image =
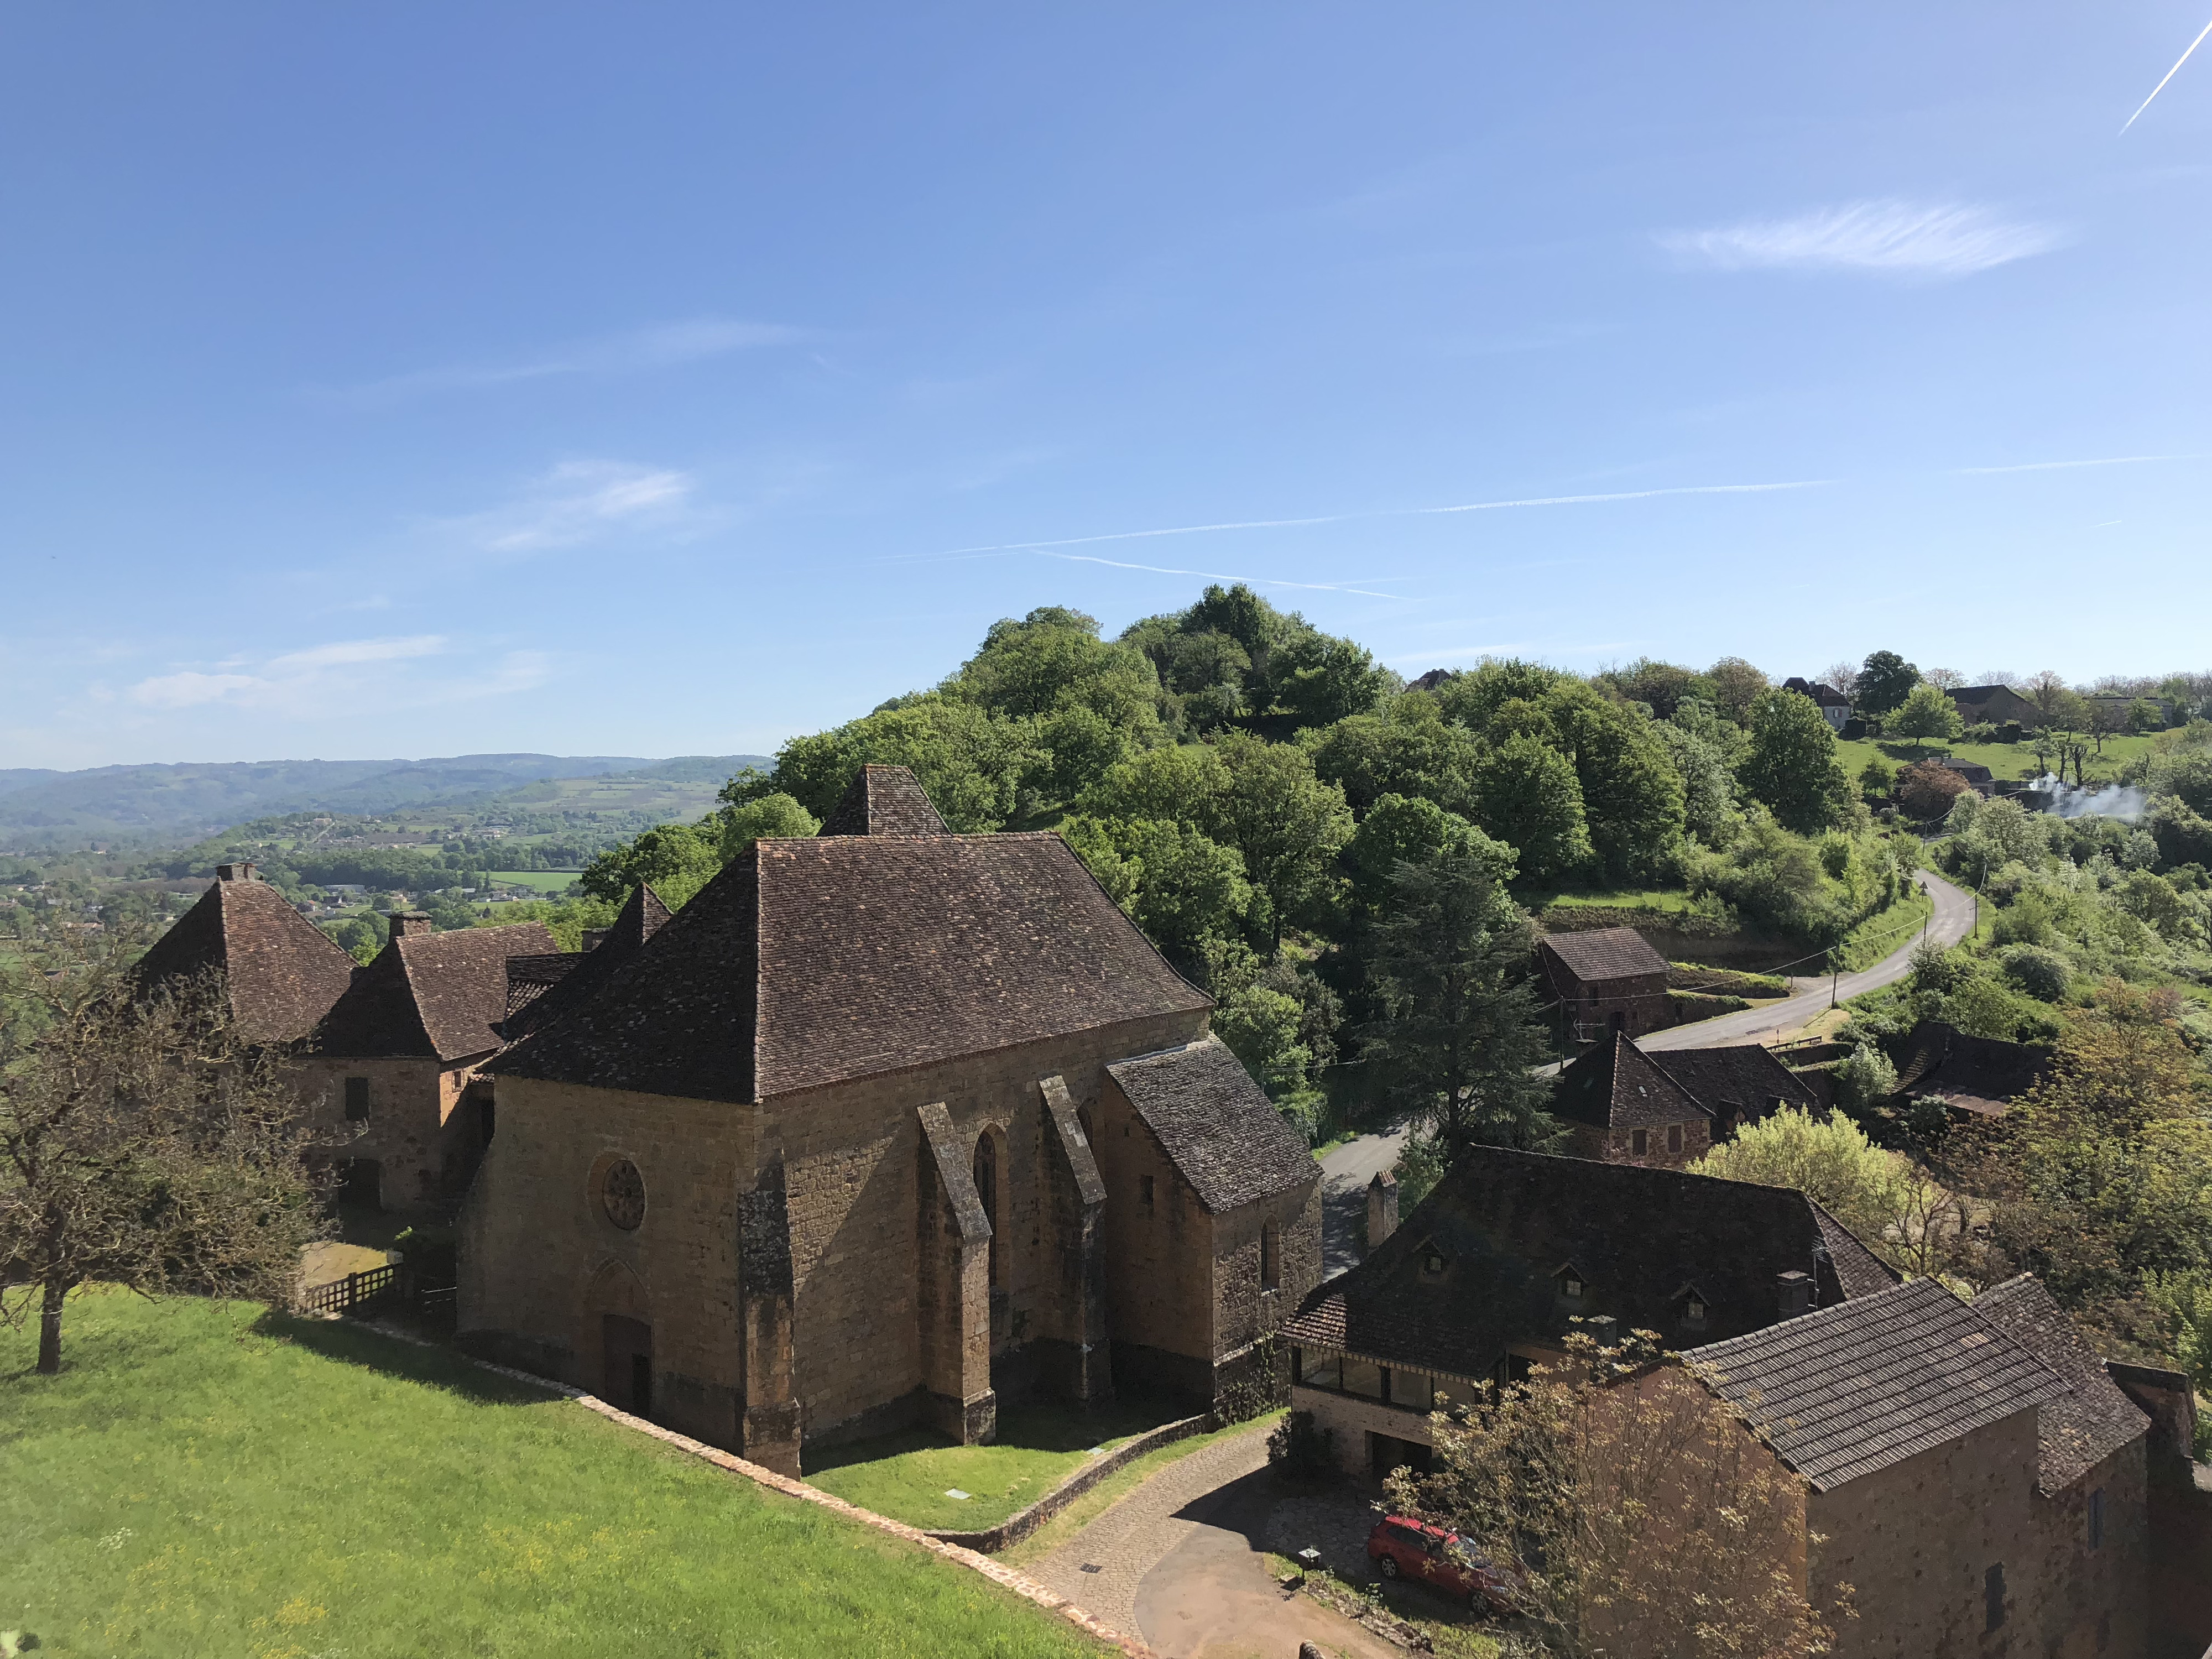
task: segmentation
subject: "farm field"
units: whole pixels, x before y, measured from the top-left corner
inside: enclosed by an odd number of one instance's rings
[[[769,1493],[615,1425],[569,1401],[349,1323],[272,1317],[252,1304],[181,1299],[151,1304],[123,1292],[91,1290],[70,1298],[60,1377],[31,1375],[35,1332],[0,1331],[0,1440],[8,1444],[8,1479],[0,1484],[0,1592],[7,1626],[35,1634],[41,1653],[303,1659],[319,1655],[645,1656],[988,1656],[1044,1659],[1101,1651],[1073,1627],[967,1571],[800,1502]]]
[[[501,884],[527,887],[542,893],[556,895],[564,893],[577,879],[581,872],[509,872],[495,870],[488,872],[495,882]]]

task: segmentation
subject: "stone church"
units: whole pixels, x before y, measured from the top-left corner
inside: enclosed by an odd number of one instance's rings
[[[1091,1403],[1121,1389],[1169,1392],[1204,1406],[1246,1384],[1280,1391],[1275,1329],[1321,1279],[1317,1164],[1208,1025],[1211,1001],[1168,966],[1054,834],[951,835],[905,768],[868,766],[817,838],[759,841],[679,912],[570,987],[527,957],[512,963],[513,1045],[481,1068],[496,1089],[497,1123],[461,1212],[460,1340],[478,1352],[560,1378],[779,1470],[798,1473],[805,1449],[922,1423],[968,1443],[992,1438],[999,1401],[1038,1393]]]

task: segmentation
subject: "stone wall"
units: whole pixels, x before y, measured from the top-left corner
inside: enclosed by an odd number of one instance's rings
[[[1370,1474],[1370,1433],[1421,1445],[1433,1444],[1428,1412],[1411,1407],[1387,1404],[1378,1400],[1296,1383],[1291,1389],[1291,1409],[1311,1413],[1316,1427],[1333,1435],[1332,1453],[1340,1469],[1363,1480]]]
[[[1105,1185],[1105,1289],[1115,1386],[1128,1392],[1166,1394],[1210,1407],[1212,1395],[1212,1363],[1219,1350],[1211,1280],[1215,1251],[1214,1222],[1118,1086],[1107,1078],[1097,1099],[1092,1145]]]
[[[381,1207],[386,1211],[422,1212],[459,1196],[485,1144],[481,1119],[473,1109],[458,1109],[486,1054],[447,1066],[430,1057],[368,1058],[314,1055],[297,1062],[297,1077],[305,1125],[317,1133],[331,1159],[374,1159],[380,1166]],[[357,1125],[345,1116],[345,1080],[356,1077],[369,1079],[369,1117]]]
[[[1577,1158],[1654,1167],[1682,1168],[1703,1157],[1711,1146],[1711,1121],[1701,1116],[1677,1126],[1660,1125],[1644,1126],[1645,1150],[1639,1154],[1635,1149],[1635,1130],[1629,1128],[1604,1128],[1585,1124],[1574,1125],[1571,1132],[1569,1154]],[[1669,1127],[1680,1127],[1682,1142],[1678,1149],[1670,1150]]]

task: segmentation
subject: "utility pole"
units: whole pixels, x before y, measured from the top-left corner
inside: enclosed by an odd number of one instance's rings
[[[1838,998],[1840,967],[1840,951],[1832,949],[1830,953],[1832,971],[1832,994],[1831,1009],[1834,1009],[1838,1006]]]

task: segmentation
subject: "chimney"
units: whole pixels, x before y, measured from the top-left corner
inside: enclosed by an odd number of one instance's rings
[[[1810,1276],[1801,1271],[1783,1272],[1778,1278],[1778,1317],[1786,1320],[1802,1316],[1811,1310],[1814,1283]]]
[[[246,882],[256,879],[256,865],[250,861],[220,864],[215,868],[217,882]]]
[[[1399,1218],[1397,1183],[1389,1170],[1377,1171],[1370,1183],[1366,1196],[1366,1249],[1370,1251],[1378,1247],[1397,1230]]]
[[[394,941],[404,937],[427,934],[432,931],[431,920],[428,915],[421,912],[393,912],[389,916],[390,937]]]
[[[590,928],[582,930],[580,937],[580,951],[586,952],[591,951],[601,946],[611,930],[605,928]]]

